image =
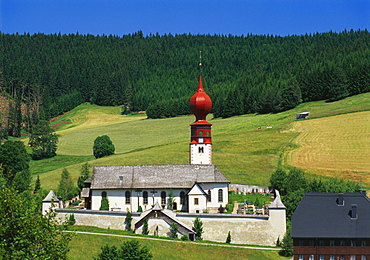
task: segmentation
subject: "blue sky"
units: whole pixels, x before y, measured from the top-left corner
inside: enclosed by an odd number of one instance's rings
[[[313,33],[331,31],[340,32],[346,29],[370,29],[370,0],[222,0],[98,0],[1,0],[1,21],[0,25],[2,33],[43,33],[47,34],[58,33],[65,34],[74,33],[100,35],[107,35],[111,34],[120,36],[142,30],[145,35],[160,33],[181,34],[185,33],[198,34],[220,34],[245,35],[249,33],[258,35],[265,34],[286,36],[287,35]]]

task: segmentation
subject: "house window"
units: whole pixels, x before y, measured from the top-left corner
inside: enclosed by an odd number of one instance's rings
[[[304,255],[299,255],[298,260],[304,260]]]
[[[345,245],[345,240],[340,240],[340,245],[341,247],[345,247],[346,243]]]
[[[199,205],[199,199],[198,198],[194,198],[194,205]]]
[[[199,154],[200,153],[204,153],[204,147],[198,147]]]
[[[303,240],[299,240],[298,243],[300,247],[303,247],[304,245],[304,241]]]
[[[356,240],[352,240],[350,241],[351,243],[351,247],[356,247]]]
[[[330,247],[334,247],[335,245],[335,241],[334,240],[330,240]]]
[[[218,202],[223,202],[223,191],[224,190],[220,189],[218,191]]]
[[[361,255],[361,260],[366,260],[366,258],[367,260],[366,255]]]
[[[126,191],[125,194],[125,202],[126,204],[130,204],[131,202],[131,195],[130,191]]]
[[[148,203],[148,193],[149,192],[145,191],[143,193],[143,204],[147,205]]]
[[[104,190],[101,194],[102,199],[103,198],[106,198],[107,196],[107,192],[105,191]]]
[[[330,255],[329,258],[329,260],[335,260],[335,256],[334,255]]]
[[[350,258],[350,260],[356,260],[356,256],[355,255],[351,255]]]
[[[345,255],[341,255],[340,258],[340,260],[345,260],[346,256],[345,258]]]
[[[319,240],[319,245],[320,247],[324,247],[324,240]]]
[[[208,190],[208,202],[211,202],[212,199],[211,194],[211,190]]]
[[[180,204],[185,205],[185,193],[186,192],[182,191],[180,193]]]
[[[361,240],[361,247],[366,247],[366,240]]]
[[[319,258],[319,260],[324,260],[324,255],[320,255]]]
[[[309,255],[309,260],[314,260],[314,255]]]
[[[309,245],[310,247],[314,247],[314,240],[309,240]]]
[[[161,193],[161,203],[162,205],[166,204],[166,193],[167,192],[163,191]]]

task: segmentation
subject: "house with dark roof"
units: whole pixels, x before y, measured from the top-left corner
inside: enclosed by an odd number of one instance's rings
[[[103,196],[108,198],[111,211],[126,211],[137,212],[140,206],[144,210],[150,209],[157,203],[164,208],[168,208],[168,200],[170,197],[173,201],[172,209],[192,213],[201,213],[205,210],[212,211],[217,211],[220,206],[225,207],[228,202],[228,186],[229,182],[217,167],[211,164],[204,165],[196,164],[191,164],[187,165],[132,165],[98,166],[94,167],[92,178],[90,180],[91,210],[99,210]]]
[[[364,193],[306,193],[294,213],[291,220],[294,252],[294,260],[363,260],[370,259],[370,201]]]

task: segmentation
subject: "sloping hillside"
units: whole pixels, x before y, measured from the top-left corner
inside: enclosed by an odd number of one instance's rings
[[[368,147],[365,147],[369,139],[368,123],[363,123],[369,116],[369,112],[359,111],[370,111],[370,92],[331,103],[326,103],[322,101],[306,103],[292,110],[277,114],[255,115],[246,115],[223,119],[208,119],[213,125],[213,161],[225,174],[231,182],[268,185],[270,175],[276,168],[282,157],[286,159],[282,161],[287,166],[291,165],[303,168],[314,174],[328,176],[336,176],[356,180],[360,177],[366,186],[370,186],[370,180],[364,177],[370,172],[370,160],[365,160]],[[31,166],[34,174],[39,174],[43,187],[54,188],[58,185],[63,166],[67,168],[76,181],[82,163],[87,161],[92,165],[135,164],[179,164],[188,163],[188,150],[190,130],[189,124],[194,121],[194,116],[187,116],[156,120],[144,119],[143,115],[133,116],[119,116],[113,113],[111,107],[101,107],[93,106],[94,113],[89,113],[90,106],[85,105],[57,119],[63,122],[69,122],[57,133],[61,134],[59,147],[55,158],[32,162]],[[316,129],[315,124],[320,125],[321,129],[331,130],[335,121],[338,126],[334,133],[339,137],[343,136],[347,130],[351,133],[352,138],[346,140],[347,144],[341,143],[342,138],[323,137],[327,139],[332,139],[336,145],[337,153],[342,155],[340,160],[349,162],[344,172],[340,164],[332,163],[332,167],[329,171],[310,162],[303,164],[297,159],[306,156],[319,156],[325,151],[320,151],[320,145],[312,149],[305,149],[307,143],[312,143],[312,139],[304,138],[302,129]],[[93,141],[98,135],[106,134],[110,136],[116,148],[116,155],[94,160],[92,153]],[[300,121],[295,120],[295,112],[311,111],[310,120]],[[352,153],[342,153],[351,145]],[[315,136],[324,134],[325,130],[316,131]],[[350,124],[346,121],[348,116],[351,120]],[[83,118],[79,122],[76,118]],[[95,120],[90,121],[93,115]],[[358,158],[358,162],[352,158]]]

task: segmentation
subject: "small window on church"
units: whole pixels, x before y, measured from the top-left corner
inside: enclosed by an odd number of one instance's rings
[[[180,193],[180,204],[185,205],[185,193],[186,192],[182,191]]]
[[[145,191],[143,193],[143,204],[146,205],[148,204],[148,193],[149,192]]]
[[[218,191],[218,202],[223,202],[223,191],[224,190],[220,189]]]
[[[130,191],[126,191],[125,194],[125,202],[126,204],[130,204],[131,202],[131,195]]]
[[[161,193],[161,204],[164,205],[166,204],[166,193],[167,192],[163,191]]]
[[[204,153],[204,147],[199,147],[199,153]]]
[[[212,200],[211,194],[211,190],[208,190],[208,202],[211,202]]]
[[[194,198],[194,205],[199,205],[199,199],[198,198]]]

